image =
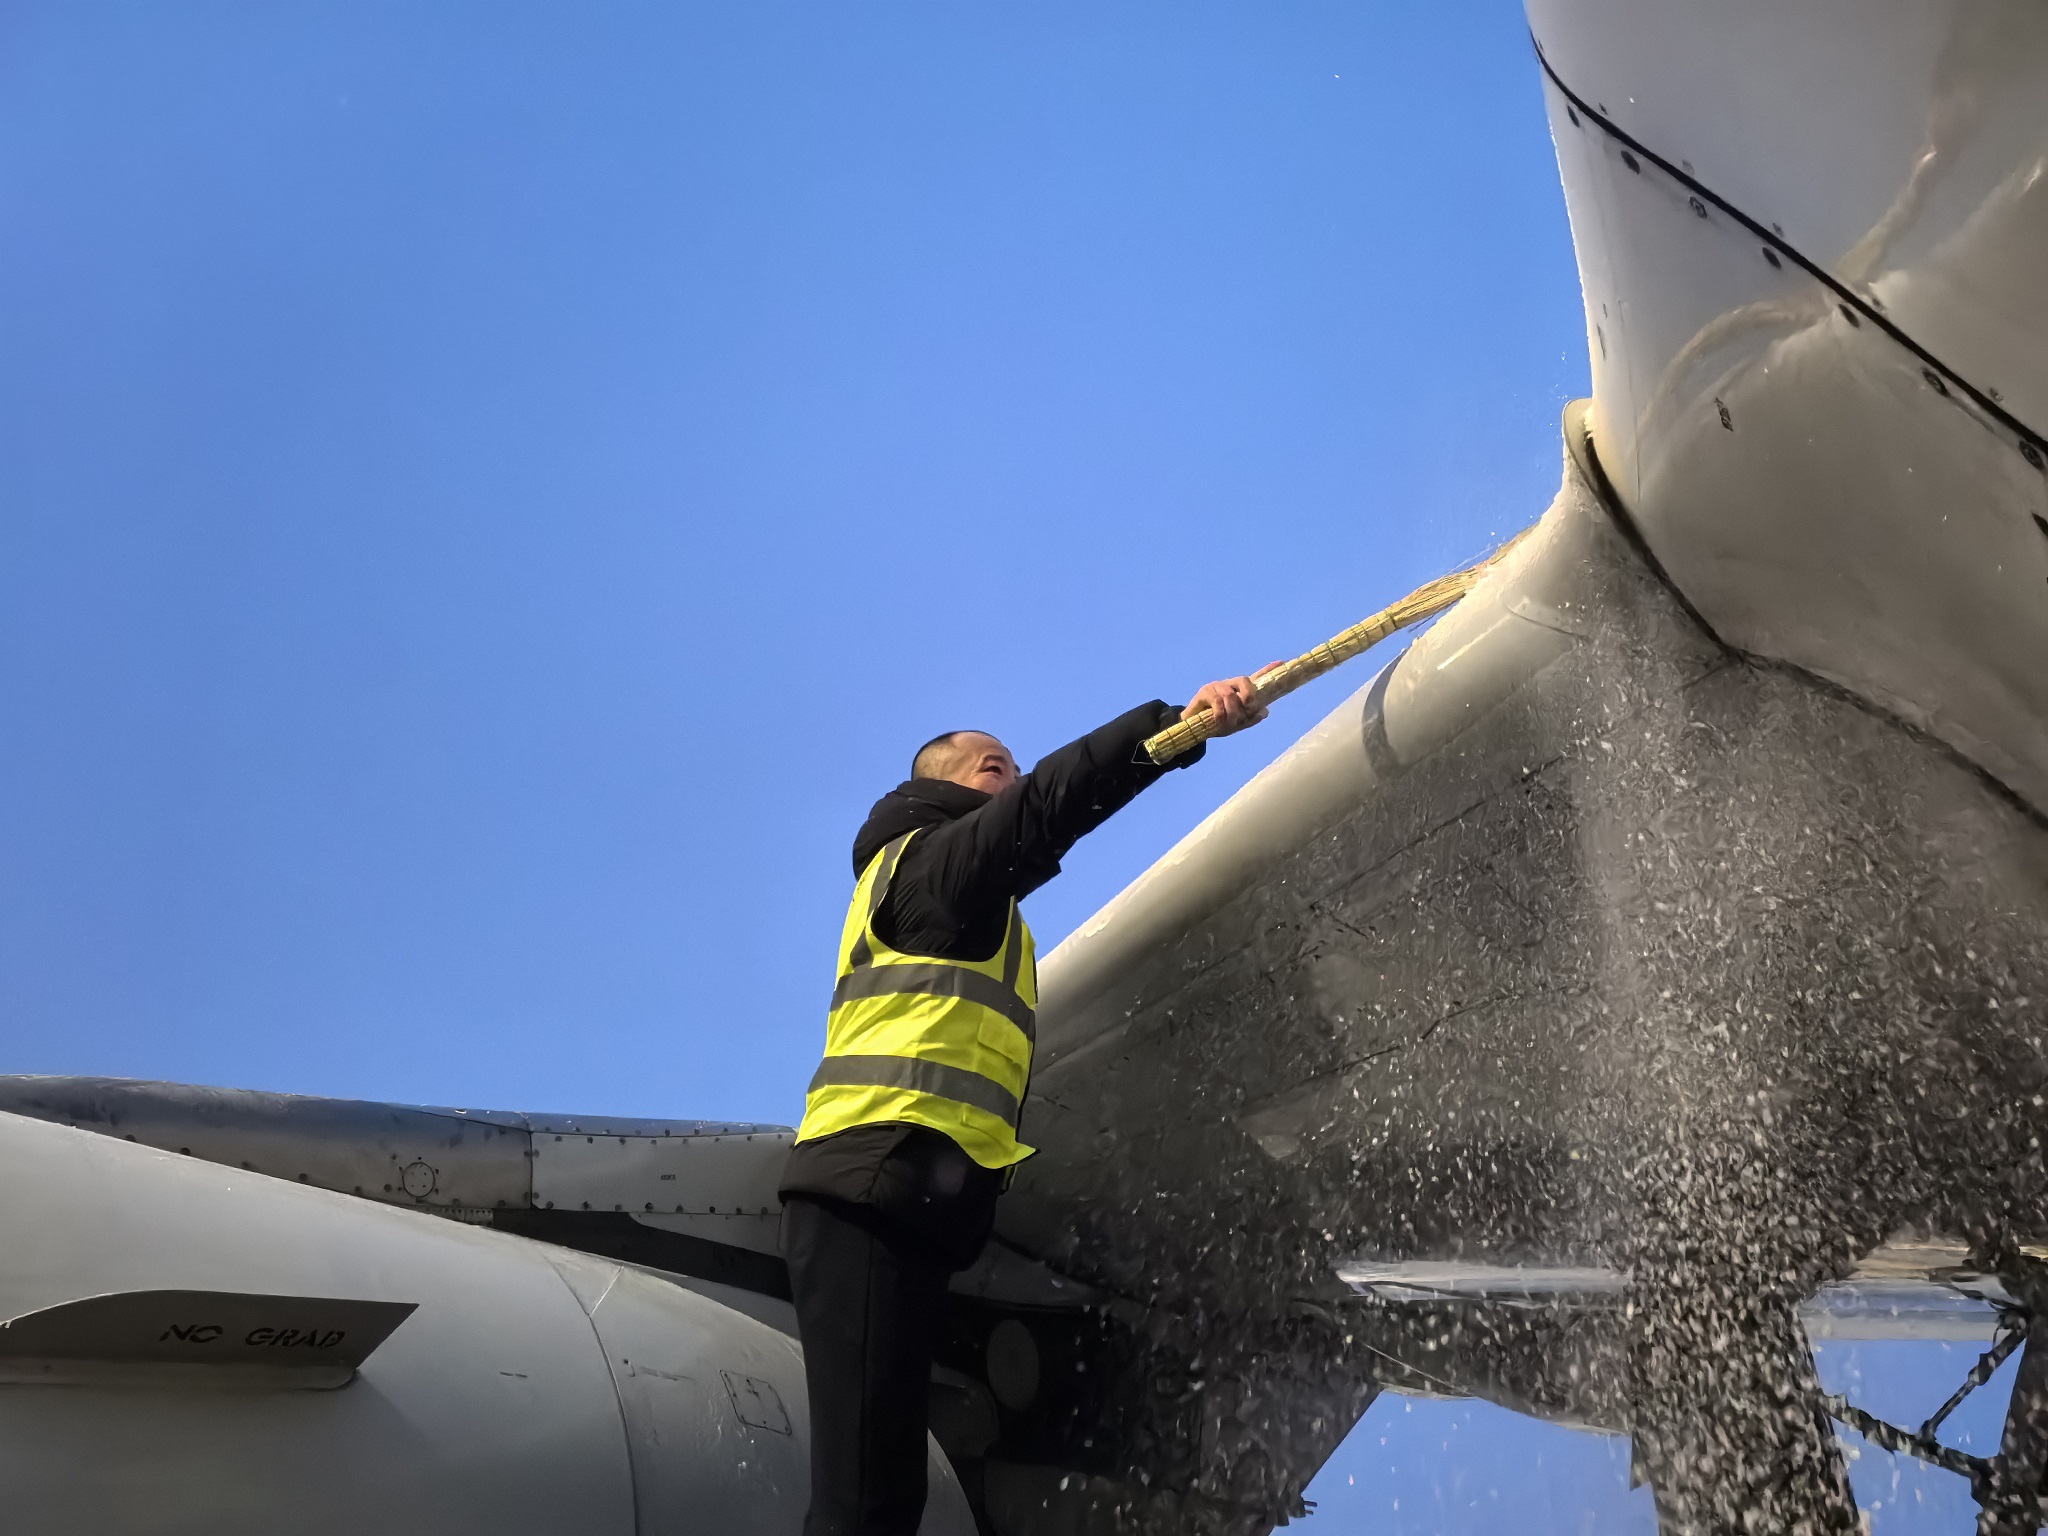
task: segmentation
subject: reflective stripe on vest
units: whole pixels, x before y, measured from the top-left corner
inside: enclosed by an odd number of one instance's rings
[[[897,952],[875,936],[873,924],[912,832],[889,843],[870,863],[856,886],[843,930],[824,1059],[809,1088],[799,1143],[869,1123],[914,1123],[947,1133],[984,1167],[1006,1168],[1032,1153],[1015,1139],[1035,1041],[1036,955],[1028,927],[1013,902],[1002,945],[988,961],[957,961]]]

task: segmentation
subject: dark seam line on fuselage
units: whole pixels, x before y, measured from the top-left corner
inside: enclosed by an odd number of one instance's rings
[[[1565,422],[1566,450],[1586,482],[1587,490],[1622,538],[1688,618],[1712,644],[1729,657],[1743,654],[1722,637],[1675,581],[1624,504],[1606,472],[1591,431],[1590,410],[1580,417],[1576,443],[1569,414]]]
[[[1412,643],[1384,667],[1370,684],[1361,719],[1361,737],[1368,764],[1383,781],[1390,782],[1404,774],[1406,769],[1393,749],[1385,728],[1384,700],[1394,672],[1412,648]]]
[[[1702,632],[1734,662],[1794,678],[1904,732],[1977,779],[1995,796],[2036,826],[2048,829],[2048,810],[2036,807],[2027,797],[1988,768],[1925,727],[1843,685],[1796,662],[1742,649],[1724,640],[1695,607],[1666,570],[1608,479],[1589,429],[1581,437],[1591,492],[1619,532]],[[1712,668],[1682,686],[1687,690],[1725,669]]]
[[[1817,691],[1837,699],[1894,728],[1946,759],[1954,766],[1977,779],[1988,792],[2042,831],[2048,831],[2048,809],[2040,808],[1995,773],[1925,727],[1841,684],[1794,661],[1737,651],[1745,662],[1760,670],[1769,670],[1795,678]]]
[[[2021,439],[2048,450],[2048,439],[2018,420],[1959,373],[1947,365],[1870,303],[1775,233],[1626,132],[1567,86],[1545,55],[1542,45],[1532,32],[1531,39],[1543,71],[1567,101],[1605,133],[1658,167],[1661,171],[1738,222],[1771,249],[1784,255],[1912,354],[1961,388],[1976,405]]]

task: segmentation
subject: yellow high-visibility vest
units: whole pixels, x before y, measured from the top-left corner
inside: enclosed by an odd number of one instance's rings
[[[897,952],[875,934],[873,924],[912,832],[890,842],[870,863],[856,886],[844,925],[823,1061],[811,1084],[796,1141],[800,1143],[871,1123],[915,1123],[949,1135],[981,1166],[1001,1170],[1033,1154],[1016,1137],[1034,1046],[1037,993],[1034,940],[1013,900],[1003,944],[989,961],[952,960]]]

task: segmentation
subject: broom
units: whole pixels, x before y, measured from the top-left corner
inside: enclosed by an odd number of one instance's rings
[[[1528,532],[1524,529],[1481,563],[1432,580],[1392,605],[1293,660],[1284,662],[1254,679],[1256,701],[1262,708],[1367,650],[1391,634],[1439,614],[1456,604]],[[1216,717],[1206,709],[1148,738],[1142,747],[1154,765],[1165,765],[1216,734]]]

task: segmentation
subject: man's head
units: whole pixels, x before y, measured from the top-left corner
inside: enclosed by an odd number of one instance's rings
[[[1020,775],[1014,759],[1003,743],[985,732],[962,730],[943,734],[922,746],[914,757],[911,777],[944,780],[993,794],[1016,782]]]

